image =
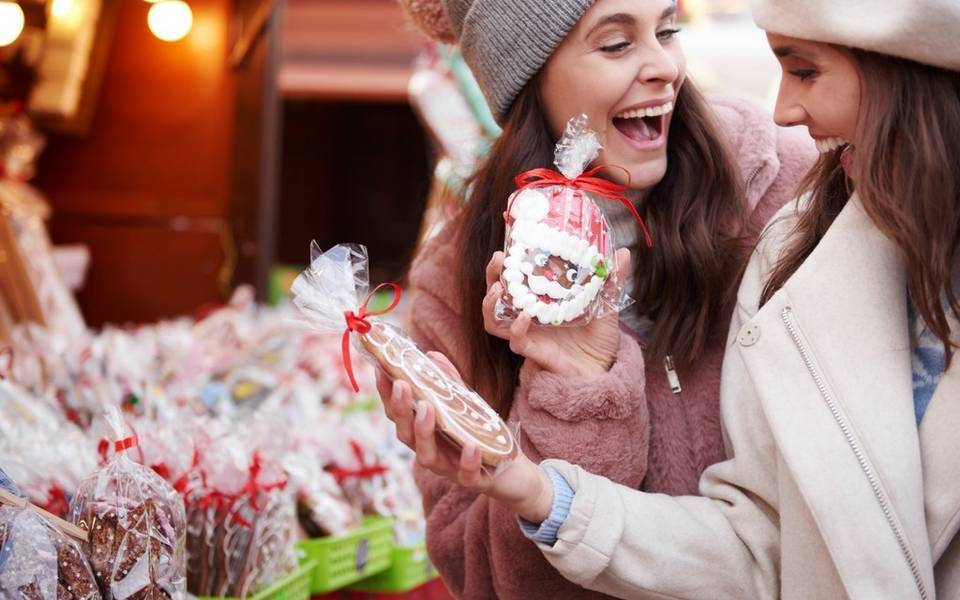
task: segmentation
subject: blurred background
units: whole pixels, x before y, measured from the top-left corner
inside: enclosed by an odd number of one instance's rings
[[[459,57],[449,48],[423,43],[391,0],[0,0],[0,129],[5,214],[28,196],[47,221],[58,274],[76,291],[86,324],[145,322],[196,311],[199,307],[223,302],[240,283],[252,284],[260,301],[282,292],[296,266],[306,264],[312,238],[324,247],[350,240],[369,246],[375,280],[399,279],[419,240],[455,211],[458,187],[497,130]],[[707,90],[740,95],[769,104],[778,71],[762,34],[751,25],[743,0],[683,0],[683,37],[693,77]],[[5,318],[17,322],[21,309],[14,307]]]

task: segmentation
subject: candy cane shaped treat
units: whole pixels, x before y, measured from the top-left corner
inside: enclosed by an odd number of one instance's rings
[[[479,395],[445,373],[408,338],[395,327],[375,319],[370,319],[371,330],[360,336],[360,342],[392,378],[404,381],[411,385],[414,397],[433,405],[437,416],[437,428],[462,447],[471,442],[476,444],[481,453],[483,463],[492,467],[513,459],[518,455],[518,447],[507,426],[499,416]]]

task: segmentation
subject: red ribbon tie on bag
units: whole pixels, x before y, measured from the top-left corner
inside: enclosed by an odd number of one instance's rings
[[[517,176],[515,182],[520,191],[534,188],[556,186],[570,187],[586,192],[592,193],[600,197],[622,203],[637,221],[642,231],[648,248],[652,248],[653,242],[645,223],[633,204],[623,193],[630,187],[631,177],[630,172],[626,169],[617,165],[600,165],[572,179],[568,178],[561,173],[547,168],[532,169]],[[623,185],[595,176],[606,168],[613,168],[620,169],[627,174],[627,184]]]
[[[342,354],[344,366],[355,393],[360,391],[354,375],[350,350],[349,339],[351,332],[356,332],[362,335],[368,333],[372,327],[367,318],[387,314],[396,308],[399,303],[402,292],[401,288],[393,283],[385,283],[378,286],[366,296],[357,313],[350,311],[345,312],[346,327],[342,339]],[[367,308],[370,302],[377,292],[385,288],[392,288],[394,292],[393,300],[388,307],[380,311],[368,312]]]
[[[116,441],[114,446],[115,452],[119,453],[135,447],[139,444],[136,436],[129,436],[129,437]]]

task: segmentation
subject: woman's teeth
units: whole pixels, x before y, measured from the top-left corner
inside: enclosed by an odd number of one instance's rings
[[[616,115],[613,120],[613,124],[619,131],[632,140],[639,142],[647,142],[659,138],[664,128],[664,115],[671,112],[673,108],[672,100],[662,104],[663,105],[624,111]]]
[[[818,151],[822,154],[828,153],[850,143],[840,137],[831,137],[829,138],[815,139],[815,144]]]
[[[613,118],[620,119],[629,119],[660,116],[668,113],[673,110],[673,103],[668,101],[668,102],[660,106],[651,107],[640,109],[630,110],[619,113]]]

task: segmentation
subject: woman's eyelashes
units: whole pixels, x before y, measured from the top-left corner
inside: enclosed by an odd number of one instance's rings
[[[789,74],[797,78],[801,81],[806,81],[815,76],[818,72],[814,69],[795,69],[789,71],[788,70]]]
[[[600,50],[605,53],[610,54],[618,54],[628,49],[633,43],[629,41],[624,40],[614,43],[607,44],[600,46]]]
[[[673,28],[664,29],[657,32],[657,37],[662,41],[667,41],[673,39],[681,30],[675,27],[671,27]]]
[[[633,42],[625,39],[614,42],[603,44],[599,46],[599,50],[608,54],[619,54],[624,52],[633,46]],[[680,32],[679,28],[674,27],[666,29],[660,30],[656,32],[657,39],[662,43],[670,41]]]

